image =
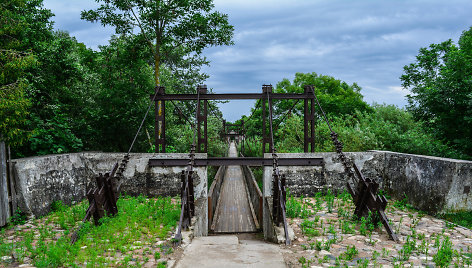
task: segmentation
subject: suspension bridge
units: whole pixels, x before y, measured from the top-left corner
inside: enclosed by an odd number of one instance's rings
[[[354,162],[344,155],[341,144],[318,100],[313,86],[304,86],[304,93],[273,93],[271,85],[263,85],[261,93],[208,94],[206,86],[199,86],[195,94],[166,94],[164,87],[159,87],[151,97],[150,104],[141,124],[128,152],[119,163],[115,164],[112,171],[96,178],[97,185],[86,194],[90,204],[83,222],[93,218],[96,223],[107,213],[113,215],[119,212],[115,202],[119,197],[120,188],[123,181],[123,172],[126,168],[130,152],[147,115],[154,104],[155,110],[155,147],[157,153],[166,153],[166,114],[165,103],[170,100],[178,110],[180,115],[185,115],[173,101],[196,101],[196,109],[193,123],[189,118],[184,118],[193,127],[193,140],[187,159],[177,159],[169,158],[149,159],[148,167],[167,167],[178,166],[185,167],[180,174],[181,187],[181,213],[175,237],[177,245],[182,239],[182,230],[188,230],[192,223],[192,217],[196,216],[203,217],[208,226],[203,226],[211,233],[245,233],[264,232],[264,238],[273,237],[276,226],[283,228],[284,243],[291,244],[286,215],[286,179],[279,166],[323,166],[323,158],[284,158],[278,157],[274,142],[273,101],[286,99],[297,100],[291,109],[301,100],[304,104],[304,152],[314,152],[315,129],[315,119],[320,118],[326,122],[331,132],[331,138],[338,154],[338,160],[342,164],[347,175],[346,188],[352,196],[355,204],[355,215],[360,218],[372,213],[375,221],[382,223],[392,240],[398,240],[389,223],[384,211],[387,204],[386,198],[378,193],[379,185],[374,179],[366,178]],[[238,125],[223,122],[223,135],[228,142],[228,157],[217,157],[195,158],[196,153],[206,153],[208,149],[207,120],[208,116],[208,100],[234,100],[236,99],[256,99],[262,110],[262,152],[271,154],[271,158],[255,157],[244,157],[244,152],[237,153],[238,142],[243,152],[245,139],[244,122]],[[195,202],[195,167],[219,166],[217,174],[208,192],[207,211],[197,210]],[[271,167],[271,180],[264,183],[264,190],[261,191],[251,175],[250,166]],[[72,237],[73,243],[77,238],[77,231]],[[201,212],[205,215],[195,215]],[[318,114],[314,114],[317,107]]]

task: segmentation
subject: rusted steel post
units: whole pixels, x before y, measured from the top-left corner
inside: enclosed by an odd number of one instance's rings
[[[208,144],[207,137],[208,139],[207,130],[207,126],[208,104],[208,100],[203,100],[203,108],[202,110],[200,105],[197,105],[197,152],[204,153],[208,152]],[[200,95],[204,95],[207,94],[207,86],[205,85],[198,85],[197,89]],[[203,127],[203,134],[202,131],[202,125]],[[202,148],[203,145],[203,150]]]
[[[241,139],[240,144],[241,142],[241,152],[244,156],[245,152],[245,133],[244,120],[241,120],[240,139]]]
[[[158,153],[160,152],[165,153],[166,149],[165,134],[165,100],[162,98],[165,94],[165,87],[156,87],[157,93],[155,103],[155,152]]]
[[[315,152],[315,123],[314,118],[315,120],[314,110],[315,106],[314,105],[314,97],[313,93],[314,89],[313,86],[305,85],[304,90],[305,97],[304,102],[304,152]]]
[[[267,100],[266,98],[262,98],[262,138],[262,142],[263,148],[262,153],[270,152],[270,147],[267,151],[266,148],[266,144],[269,144],[269,148],[270,146],[270,138],[267,134],[266,123],[267,118],[266,113],[266,106]],[[263,95],[271,94],[272,92],[272,85],[263,85],[262,87]]]

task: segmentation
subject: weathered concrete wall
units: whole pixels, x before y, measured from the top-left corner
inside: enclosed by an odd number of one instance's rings
[[[406,194],[409,203],[419,209],[433,213],[458,210],[472,210],[472,169],[472,161],[468,161],[381,151],[371,151],[367,152],[361,152],[345,153],[349,158],[353,159],[365,176],[378,180],[384,190],[396,199],[403,199]],[[291,193],[297,196],[304,195],[312,195],[324,189],[330,189],[334,191],[344,191],[347,177],[342,166],[335,153],[312,153],[290,154],[280,153],[278,157],[322,157],[324,161],[324,167],[279,167],[287,175],[287,185]],[[267,166],[264,170],[264,189],[264,193],[271,193],[272,187],[272,168]],[[272,154],[265,154],[265,158],[270,158]]]
[[[83,200],[87,190],[91,185],[93,177],[100,173],[109,172],[115,163],[121,160],[124,154],[120,153],[88,153],[80,153],[44,156],[19,159],[14,160],[14,169],[17,191],[20,195],[20,207],[24,212],[38,216],[47,214],[53,201],[60,200],[67,204]],[[148,162],[149,158],[188,158],[188,154],[131,154],[127,168],[124,172],[125,181],[122,186],[122,192],[132,195],[145,194],[151,196],[163,195],[174,196],[180,193],[180,172],[186,167],[172,167],[164,168],[158,167],[148,168]],[[196,177],[194,181],[194,186],[196,202],[196,214],[201,216],[196,219],[195,235],[207,235],[207,215],[208,210],[207,195],[207,173],[206,168],[195,168]],[[196,158],[206,158],[206,154],[196,154]]]
[[[384,155],[384,169],[383,174],[384,182],[384,186],[391,195],[399,199],[403,198],[404,194],[407,196],[409,202],[418,208],[426,211],[437,212],[464,210],[472,210],[472,193],[469,191],[472,184],[472,161],[467,161],[443,158],[386,152],[375,152]]]

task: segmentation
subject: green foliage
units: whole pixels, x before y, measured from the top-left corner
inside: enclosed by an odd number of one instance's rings
[[[4,139],[9,144],[15,146],[23,144],[28,138],[29,133],[27,129],[27,118],[31,104],[25,93],[30,85],[26,79],[26,73],[38,65],[36,54],[32,53],[30,45],[35,42],[41,42],[44,36],[47,35],[52,25],[48,22],[48,18],[52,15],[49,10],[42,9],[42,1],[34,0],[30,1],[24,0],[5,0],[0,5],[0,19],[2,23],[0,26],[0,119],[0,139]]]
[[[77,223],[84,217],[89,202],[83,202],[70,208],[60,202],[55,202],[52,207],[54,211],[46,217],[46,221],[35,230],[24,231],[12,242],[5,242],[4,233],[0,233],[0,256],[8,256],[14,253],[16,260],[20,261],[29,258],[35,267],[77,267],[86,263],[92,267],[103,267],[109,265],[109,261],[104,257],[117,252],[123,255],[123,260],[116,259],[116,266],[128,267],[132,257],[139,267],[144,264],[145,258],[136,259],[137,253],[133,253],[134,249],[139,249],[145,240],[153,245],[157,239],[166,240],[179,218],[180,212],[179,204],[174,202],[169,198],[148,199],[142,197],[123,197],[118,200],[119,213],[114,217],[110,218],[106,217],[101,220],[101,225],[95,226],[90,221],[81,225],[78,241],[72,245],[68,235],[78,227]],[[160,258],[161,254],[168,254],[172,252],[172,248],[167,245],[161,245],[149,254],[155,256],[156,260]],[[58,224],[64,230],[59,238],[56,237],[57,233],[53,231]],[[37,221],[30,224],[38,224]]]
[[[164,60],[170,65],[176,62],[181,62],[186,58],[185,65],[190,66],[201,66],[202,60],[199,55],[205,47],[211,46],[232,44],[233,28],[228,22],[228,15],[213,11],[214,5],[212,0],[185,1],[169,2],[163,1],[155,2],[151,1],[99,0],[103,4],[95,10],[82,11],[82,19],[94,22],[100,21],[103,26],[107,25],[115,27],[116,33],[122,36],[133,36],[144,40],[148,49],[146,60],[154,65],[155,85],[160,86],[160,67]],[[140,31],[138,35],[134,34],[134,28],[139,27]],[[193,68],[185,68],[188,70]]]
[[[351,261],[352,260],[358,255],[358,251],[354,245],[350,246],[349,245],[344,253],[342,253],[342,257],[343,259]]]
[[[29,134],[26,128],[28,110],[30,106],[30,101],[25,96],[25,90],[27,86],[25,82],[20,80],[16,83],[4,87],[3,83],[0,87],[0,134],[0,140],[5,140],[10,145],[16,146],[24,143],[27,139]]]
[[[301,217],[299,218],[305,219],[309,217],[312,214],[308,207],[304,202],[302,197],[298,198],[296,198],[288,192],[287,194],[288,196],[286,203],[286,213],[287,217],[294,218]]]
[[[27,219],[26,213],[22,212],[18,207],[13,215],[10,219],[10,223],[14,225],[20,225],[25,223]]]
[[[472,228],[472,212],[468,211],[461,211],[457,212],[453,212],[436,215],[439,216],[439,217],[451,222],[467,228]]]
[[[327,203],[328,212],[331,213],[333,209],[334,205],[334,201],[335,197],[334,194],[332,194],[330,189],[328,189],[328,191],[326,195],[325,194],[325,198]]]
[[[314,73],[296,73],[292,84],[288,79],[284,79],[276,85],[275,93],[303,93],[304,91],[303,87],[306,85],[314,85],[316,95],[321,105],[326,113],[332,115],[341,115],[352,114],[356,111],[371,111],[372,109],[367,103],[363,101],[363,95],[360,93],[361,89],[356,83],[350,85],[345,82],[330,76],[317,74],[313,72]],[[276,115],[286,113],[293,104],[289,101],[286,100],[275,103],[274,111]],[[303,102],[299,102],[291,112],[298,115],[303,115]]]
[[[452,243],[449,237],[445,236],[441,243],[440,247],[438,249],[437,254],[433,256],[433,260],[438,267],[448,267],[451,262],[453,258],[453,254]]]
[[[304,93],[303,85],[314,85],[316,94],[321,104],[326,112],[331,115],[338,115],[352,114],[356,111],[368,112],[373,109],[363,101],[363,97],[360,92],[361,88],[357,84],[349,85],[347,83],[326,75],[319,75],[315,73],[296,73],[293,82],[285,79],[278,83],[274,91],[276,93]],[[274,102],[273,112],[274,124],[274,132],[277,132],[275,139],[278,140],[285,134],[289,134],[285,146],[289,147],[295,145],[303,140],[303,119],[298,116],[303,116],[304,106],[303,101],[289,100],[279,100]],[[250,120],[245,115],[241,119],[245,121],[245,126],[248,136],[262,136],[262,101],[258,101],[253,109],[251,109],[252,116]],[[293,152],[300,152],[299,146],[293,146]],[[285,128],[279,132],[280,127],[285,123]],[[286,119],[292,115],[292,121]],[[266,126],[266,130],[269,131],[269,126]],[[268,103],[265,108],[268,109]],[[293,134],[285,132],[293,132]]]
[[[333,129],[339,136],[340,141],[344,144],[344,151],[386,150],[407,153],[459,158],[466,158],[468,157],[435,138],[432,134],[429,134],[423,124],[415,121],[412,115],[408,112],[391,105],[376,105],[373,105],[373,112],[355,112],[354,115],[336,116],[332,116],[330,119]],[[292,116],[287,118],[277,131],[276,136],[276,147],[279,152],[301,152],[303,149],[303,118],[300,116]],[[325,122],[318,121],[316,125],[315,136],[315,151],[334,151],[334,147],[330,136],[330,131]]]
[[[437,44],[432,44],[427,48],[421,48],[415,62],[404,67],[404,73],[401,77],[403,87],[407,88],[412,92],[408,97],[409,104],[408,109],[412,112],[416,119],[423,121],[437,137],[450,143],[470,157],[472,146],[472,80],[470,75],[472,71],[472,27],[462,33],[457,45],[450,40]]]
[[[417,249],[416,241],[412,236],[408,235],[405,243],[399,251],[399,260],[402,261],[407,261],[410,257],[413,251]]]

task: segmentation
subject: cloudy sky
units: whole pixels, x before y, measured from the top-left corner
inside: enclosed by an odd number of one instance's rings
[[[449,39],[457,40],[462,32],[472,26],[472,0],[429,1],[397,0],[393,1],[371,0],[342,1],[330,0],[303,0],[281,1],[255,0],[215,0],[215,9],[229,15],[229,21],[235,28],[235,46],[209,48],[203,53],[211,62],[211,66],[203,70],[211,76],[206,83],[217,93],[261,92],[261,84],[275,84],[285,78],[292,80],[296,72],[312,72],[333,76],[349,83],[357,82],[362,88],[362,93],[367,102],[394,104],[401,107],[406,104],[405,96],[409,92],[401,88],[400,76],[404,65],[412,63],[420,48]],[[107,43],[113,29],[80,20],[80,10],[95,8],[98,4],[92,0],[44,0],[45,7],[51,9],[55,15],[55,28],[67,31],[89,47],[96,48]],[[237,119],[243,114],[248,114],[253,102],[247,101],[233,101],[221,106],[225,118],[232,121]]]

